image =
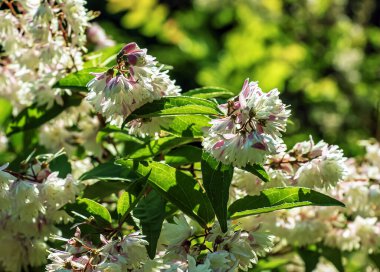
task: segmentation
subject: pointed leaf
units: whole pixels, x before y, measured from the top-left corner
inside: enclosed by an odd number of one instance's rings
[[[146,176],[142,177],[130,184],[126,190],[119,198],[117,204],[117,211],[120,217],[120,218],[119,222],[123,222],[130,213],[135,207],[142,196],[147,185],[147,180],[150,174],[150,171]]]
[[[128,177],[130,172],[129,170],[119,165],[117,165],[112,161],[101,164],[100,164],[82,175],[79,179],[80,180],[96,179],[101,180],[120,180],[131,181]]]
[[[186,164],[190,164],[201,161],[202,154],[202,150],[201,148],[189,145],[185,145],[177,148],[169,152],[165,155],[165,159],[166,163],[172,166],[177,166]]]
[[[344,206],[343,203],[331,197],[307,188],[297,187],[280,187],[276,188],[272,188],[261,191],[260,195],[251,196],[247,196],[232,203],[228,209],[231,218],[234,219],[251,215],[269,212],[282,209],[288,209],[297,207],[314,205],[315,206]]]
[[[81,204],[85,204],[87,206],[86,209],[89,213],[95,216],[97,216],[101,218],[110,223],[112,222],[111,216],[109,212],[105,207],[98,203],[90,199],[84,198],[83,198],[78,201],[80,205]]]
[[[320,254],[319,252],[310,250],[305,248],[301,248],[297,250],[300,256],[304,262],[305,266],[305,272],[313,272],[319,262]]]
[[[56,171],[58,172],[58,176],[61,178],[66,178],[66,176],[72,172],[72,168],[67,156],[68,155],[63,154],[55,158],[49,163],[49,167],[53,172]]]
[[[174,135],[182,137],[200,137],[204,136],[204,129],[210,127],[210,123],[211,119],[207,116],[197,115],[183,115],[179,116],[171,117],[173,118],[168,127],[165,127],[162,129]]]
[[[342,261],[342,254],[340,250],[336,248],[333,248],[325,246],[320,246],[321,251],[321,255],[331,262],[336,268],[339,272],[344,272],[344,269]]]
[[[258,164],[255,164],[251,165],[247,165],[241,169],[249,172],[253,174],[262,180],[262,181],[267,182],[270,180],[268,175],[266,171],[263,167],[262,165]]]
[[[160,194],[153,190],[139,201],[138,206],[134,210],[133,215],[140,220],[143,235],[146,235],[146,240],[150,243],[147,247],[148,255],[152,260],[156,254],[157,242],[161,232],[162,225],[166,215],[165,210],[165,206],[166,202],[164,198]]]
[[[109,180],[100,180],[100,181],[85,187],[83,194],[83,198],[88,198],[94,200],[99,200],[111,195],[111,194],[115,193],[116,194],[122,190],[125,190],[129,185],[131,181],[129,182],[117,180],[107,181]]]
[[[229,196],[229,190],[234,170],[233,171],[233,166],[224,164],[216,160],[208,153],[204,152],[202,156],[201,166],[202,168],[203,185],[209,198],[220,225],[223,232],[227,232],[227,207]]]
[[[196,141],[200,141],[200,139],[190,138],[168,137],[164,137],[150,142],[142,148],[137,150],[128,156],[128,158],[141,160],[156,156],[162,153],[163,154],[178,146],[186,144],[192,142]]]
[[[96,67],[92,67],[90,68],[86,68],[76,72],[70,74],[58,81],[54,86],[54,88],[61,88],[74,90],[81,91],[87,91],[87,87],[86,86],[89,81],[95,77],[89,73],[95,72],[93,73],[104,72],[108,70],[107,66],[102,68]]]
[[[221,114],[217,104],[211,101],[199,98],[190,97],[182,96],[178,96],[174,97],[164,97],[160,99],[144,105],[136,110],[125,120],[123,125],[132,120],[139,118],[145,118],[161,116],[167,116],[190,115],[217,115]]]
[[[121,159],[116,162],[128,168],[133,168],[139,175],[144,176],[150,171],[152,171],[148,179],[148,181],[155,190],[164,196],[163,197],[174,204],[185,213],[197,221],[200,225],[205,226],[215,217],[210,203],[206,195],[201,190],[196,180],[182,172],[168,165],[158,162],[145,162],[147,161],[133,163],[133,161],[125,159]]]
[[[124,47],[124,44],[118,44],[113,46],[98,50],[85,55],[84,58],[85,61],[83,65],[84,68],[98,67],[113,66],[110,64],[114,61],[116,65],[116,56],[120,50]]]
[[[206,99],[215,98],[219,97],[220,98],[230,98],[236,95],[232,92],[226,89],[218,87],[201,87],[203,88],[199,88],[188,91],[184,94],[187,96],[196,97]]]

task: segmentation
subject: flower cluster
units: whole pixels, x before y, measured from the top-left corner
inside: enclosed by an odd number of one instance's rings
[[[315,144],[311,137],[310,140],[298,143],[291,149],[287,151],[282,151],[275,155],[269,156],[265,164],[265,167],[270,177],[270,181],[265,183],[254,175],[244,170],[235,169],[233,180],[233,186],[231,190],[232,199],[236,199],[236,196],[242,196],[247,193],[251,195],[255,195],[260,193],[264,189],[276,187],[293,186],[297,186],[306,187],[314,189],[330,189],[334,187],[348,175],[348,168],[345,163],[346,159],[343,155],[343,151],[334,145],[329,145],[323,141],[321,141]],[[285,144],[281,149],[286,150]]]
[[[133,111],[145,104],[159,99],[164,96],[179,95],[180,90],[169,77],[166,71],[163,70],[163,66],[159,66],[155,58],[147,54],[147,49],[140,49],[136,43],[129,43],[121,50],[117,56],[117,65],[103,73],[94,73],[95,77],[87,85],[89,92],[86,99],[94,106],[96,111],[102,114],[106,119],[106,121],[112,124],[120,125]],[[136,127],[133,123],[132,127]]]
[[[51,121],[40,127],[39,134],[39,143],[53,153],[54,152],[63,148],[68,155],[74,154],[78,146],[84,147],[87,152],[91,154],[100,155],[101,153],[101,146],[96,141],[96,137],[99,130],[99,119],[95,116],[91,116],[91,112],[92,108],[87,101],[83,101],[78,107],[72,107],[65,111]]]
[[[0,242],[2,246],[0,248],[0,267],[2,267],[7,271],[21,271],[21,267],[25,269],[29,266],[37,266],[43,264],[46,260],[46,252],[47,246],[45,242],[51,233],[55,233],[59,230],[54,225],[58,223],[67,223],[70,219],[67,213],[60,209],[66,204],[70,202],[74,202],[76,196],[79,192],[77,181],[73,179],[71,175],[68,175],[64,178],[60,178],[58,172],[51,172],[47,162],[41,162],[37,160],[27,166],[27,170],[22,173],[15,173],[6,169],[7,165],[1,166],[0,171]]]
[[[160,239],[161,243],[165,246],[165,250],[157,259],[158,263],[165,264],[161,267],[168,269],[164,271],[234,271],[238,269],[246,270],[256,264],[259,256],[263,256],[270,252],[274,244],[274,236],[267,233],[256,230],[250,231],[244,231],[237,226],[230,223],[227,232],[223,233],[217,221],[209,230],[202,230],[191,222],[189,224],[187,219],[183,215],[174,218],[174,223],[165,223],[162,232]]]
[[[148,243],[143,237],[137,233],[132,233],[121,238],[117,239],[106,239],[102,234],[100,237],[101,245],[98,247],[91,242],[81,238],[81,232],[78,227],[73,238],[67,239],[57,237],[55,238],[66,242],[63,250],[51,249],[48,258],[52,262],[46,266],[46,271],[52,272],[55,271],[81,271],[85,272],[96,271],[136,271],[141,268],[143,263],[148,261],[148,255],[145,247]]]
[[[84,8],[85,0],[75,0],[35,1],[31,0],[19,1],[6,1],[2,3],[5,9],[0,10],[0,45],[4,51],[0,63],[0,96],[4,97],[12,102],[14,113],[36,102],[40,105],[52,106],[54,101],[63,105],[62,95],[70,90],[52,89],[53,84],[69,72],[80,68],[82,64],[82,49],[86,41],[85,30],[91,17]]]
[[[322,188],[329,194],[345,203],[346,208],[322,207],[306,207],[289,210],[283,210],[268,214],[243,219],[239,220],[243,226],[254,224],[261,224],[263,229],[269,231],[281,239],[287,244],[301,246],[305,246],[319,242],[342,251],[364,250],[369,253],[378,252],[380,247],[380,222],[378,218],[380,214],[380,163],[380,143],[366,141],[362,143],[366,146],[366,154],[363,161],[351,159],[343,161],[341,156],[336,156],[339,152],[337,148],[324,146],[324,142],[312,146],[319,148],[312,148],[305,142],[298,144],[280,161],[272,158],[271,163],[276,163],[276,169],[288,170],[295,155],[305,154],[298,160],[303,160],[304,157],[310,157],[317,150],[331,150],[333,155],[328,157],[325,152],[325,159],[332,158],[338,158],[338,162],[328,162],[336,166],[332,168],[323,168],[324,163],[320,160],[319,172],[314,172],[314,179],[319,177],[323,180],[312,184],[308,183],[304,184],[313,188]],[[271,181],[264,185],[250,174],[240,171],[235,176],[235,185],[238,191],[233,194],[242,194],[246,193],[255,194],[267,186],[271,187]],[[336,173],[346,173],[345,177],[334,186],[325,186],[324,182],[328,182],[334,185],[337,179]],[[288,179],[283,179],[284,185],[290,185],[297,184],[297,179]],[[251,185],[246,192],[244,188],[251,177],[251,184],[256,182],[257,188]],[[300,175],[300,169],[309,169],[302,166],[292,172],[296,177]],[[325,175],[321,174],[322,170],[333,171],[333,174]],[[310,158],[312,162],[316,158]],[[323,177],[331,177],[326,179]]]
[[[247,79],[244,84],[242,90],[238,96],[229,101],[225,104],[220,105],[220,109],[225,113],[226,117],[220,119],[216,119],[211,121],[212,126],[204,140],[203,145],[207,152],[220,161],[226,164],[232,164],[239,167],[245,166],[246,164],[263,163],[268,155],[275,154],[281,142],[281,132],[285,131],[287,119],[290,115],[290,111],[282,102],[279,98],[279,92],[275,89],[267,93],[263,93],[256,82],[251,82]]]

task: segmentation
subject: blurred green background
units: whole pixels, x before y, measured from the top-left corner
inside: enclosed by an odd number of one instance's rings
[[[311,133],[315,140],[323,139],[331,144],[339,144],[348,156],[357,154],[359,149],[356,144],[358,140],[371,137],[380,139],[379,105],[380,101],[380,2],[373,0],[234,0],[169,0],[165,1],[151,0],[88,0],[88,9],[101,11],[101,15],[95,20],[104,28],[109,36],[119,43],[135,41],[145,48],[161,62],[173,66],[172,76],[185,91],[200,86],[221,86],[239,93],[245,77],[258,82],[265,92],[277,87],[281,91],[283,100],[291,106],[293,123],[289,125],[285,140],[290,146],[297,141],[307,139]]]

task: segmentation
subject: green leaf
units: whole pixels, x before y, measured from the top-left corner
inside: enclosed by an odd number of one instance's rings
[[[317,251],[313,251],[305,248],[300,248],[299,250],[298,248],[298,253],[304,262],[305,266],[305,272],[313,272],[316,267],[319,261],[319,259],[321,255]]]
[[[116,56],[120,50],[124,47],[124,44],[117,44],[117,45],[98,50],[85,55],[84,58],[85,61],[83,65],[84,68],[99,67],[104,67],[111,64],[111,62],[115,61],[116,60]]]
[[[270,181],[269,176],[266,171],[263,167],[263,166],[259,164],[256,164],[252,165],[246,165],[246,166],[241,168],[241,169],[251,173],[258,177],[259,178],[264,182],[266,182]]]
[[[260,214],[282,209],[287,209],[304,206],[340,206],[344,207],[343,203],[331,197],[307,188],[295,187],[279,187],[262,190],[259,196],[247,196],[241,199],[236,200],[235,202],[231,204],[228,210],[231,218],[234,219],[251,215]]]
[[[7,128],[7,135],[9,136],[17,132],[34,129],[49,121],[61,113],[69,107],[78,105],[81,103],[82,97],[76,95],[68,96],[67,95],[63,97],[63,106],[59,105],[55,103],[50,109],[46,109],[46,105],[42,106],[38,106],[35,104],[31,106],[26,108],[17,115],[10,123]]]
[[[197,115],[196,116],[188,115],[184,115],[180,116],[174,116],[168,127],[164,127],[163,130],[164,130],[180,137],[203,137],[204,133],[203,129],[210,127],[209,123],[212,119],[207,116]]]
[[[100,164],[94,168],[87,172],[82,175],[79,179],[80,180],[96,179],[99,180],[118,180],[131,181],[128,177],[130,172],[129,170],[116,164],[112,161],[101,164]]]
[[[133,168],[139,175],[144,176],[150,171],[152,171],[148,179],[148,181],[155,190],[164,196],[163,197],[174,204],[186,214],[191,217],[204,227],[214,218],[212,207],[206,195],[201,190],[196,180],[190,176],[168,165],[158,162],[146,162],[146,161],[134,163],[132,160],[121,159],[116,162],[128,168]]]
[[[89,81],[95,77],[89,73],[94,72],[105,72],[109,69],[106,67],[101,68],[97,67],[92,67],[90,68],[82,69],[82,70],[70,74],[58,81],[54,86],[56,88],[61,88],[74,90],[81,91],[87,91],[87,87],[86,86]]]
[[[373,263],[375,264],[378,269],[380,269],[380,254],[378,253],[374,254],[370,254],[368,255]]]
[[[101,180],[84,188],[83,197],[95,200],[99,200],[109,196],[114,193],[117,194],[119,191],[124,190],[129,186],[130,182],[120,181],[111,181]]]
[[[232,92],[226,89],[218,87],[201,87],[203,88],[198,88],[188,91],[184,94],[187,96],[200,98],[207,99],[220,97],[218,98],[230,98],[236,95]]]
[[[69,163],[67,155],[63,154],[57,157],[49,163],[49,167],[53,172],[56,171],[58,172],[58,176],[61,178],[65,178],[66,176],[72,172],[72,170],[70,162]]]
[[[7,122],[8,118],[10,118],[12,114],[12,106],[9,100],[3,99],[5,98],[0,98],[0,127],[3,127],[6,122]]]
[[[122,223],[134,208],[137,204],[142,195],[143,194],[147,184],[147,180],[150,174],[150,171],[146,176],[142,177],[130,184],[126,190],[119,198],[117,204],[117,211],[120,216],[120,222]]]
[[[148,254],[151,259],[155,258],[156,252],[157,244],[161,231],[162,225],[166,215],[165,208],[166,201],[161,197],[162,196],[153,189],[148,195],[144,197],[139,201],[138,206],[134,210],[133,215],[140,220],[143,235],[146,235],[145,239],[150,243],[147,247]]]
[[[257,264],[257,265],[254,266],[254,268],[248,269],[248,272],[252,272],[267,271],[265,272],[272,271],[279,271],[275,269],[278,268],[290,262],[290,260],[286,258],[281,258],[283,257],[277,258],[278,257],[274,258],[262,259],[260,258],[259,260]]]
[[[110,223],[112,222],[111,216],[109,212],[105,207],[98,203],[90,199],[84,198],[78,200],[78,203],[87,205],[86,210],[91,214],[94,216],[99,217]]]
[[[224,164],[216,160],[208,153],[204,152],[202,156],[201,166],[202,168],[203,185],[206,191],[207,195],[211,202],[212,206],[220,225],[223,232],[227,232],[227,207],[229,196],[229,190],[234,170],[233,171],[233,166]]]
[[[124,214],[128,214],[133,208],[133,207],[136,202],[136,196],[128,192],[123,192],[121,196],[119,198],[117,204],[117,214],[118,212],[119,216],[123,216]]]
[[[165,155],[165,159],[166,163],[172,166],[177,166],[186,164],[190,164],[201,161],[202,153],[202,149],[194,146],[189,145],[185,145],[177,148],[171,151]]]
[[[162,153],[165,153],[178,146],[199,140],[192,138],[188,138],[168,137],[164,137],[150,142],[144,147],[140,149],[139,149],[128,156],[128,158],[141,160],[156,156]]]
[[[146,104],[133,112],[124,122],[123,126],[128,122],[137,118],[146,118],[162,116],[194,115],[217,115],[221,114],[217,104],[215,102],[199,98],[190,97],[182,96],[176,96],[174,97],[164,97],[159,100],[156,100],[151,103]]]
[[[333,248],[325,246],[320,246],[321,251],[321,255],[331,262],[336,268],[339,272],[344,272],[344,269],[342,261],[342,254],[340,250],[336,248]]]

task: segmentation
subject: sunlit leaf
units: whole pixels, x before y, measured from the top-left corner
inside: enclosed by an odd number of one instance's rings
[[[231,218],[238,218],[256,214],[260,214],[282,209],[287,209],[304,206],[339,206],[344,207],[343,203],[331,197],[308,188],[292,187],[280,187],[278,188],[272,188],[261,191],[260,195],[249,196],[239,199],[232,203],[228,209]]]

